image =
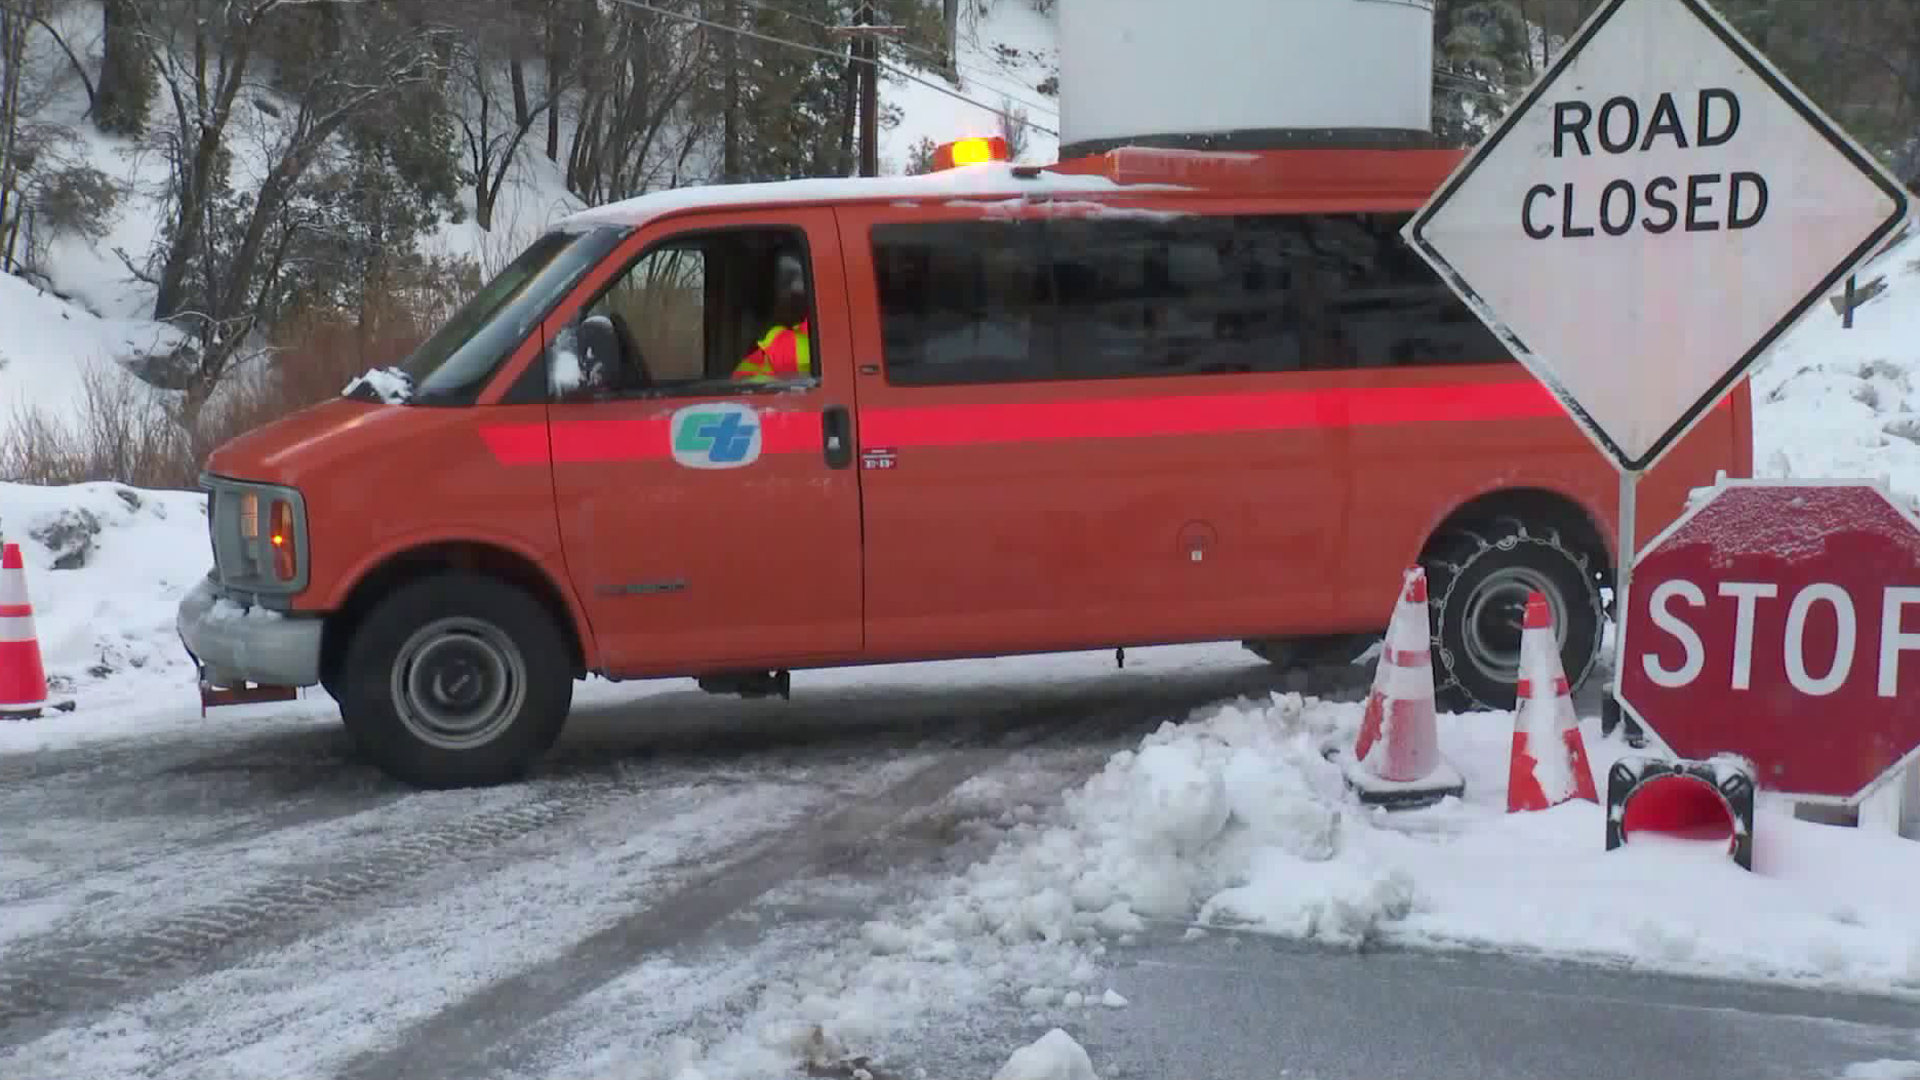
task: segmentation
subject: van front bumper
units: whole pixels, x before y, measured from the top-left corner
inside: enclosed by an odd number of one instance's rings
[[[202,680],[217,686],[232,686],[248,682],[273,686],[301,687],[318,684],[323,623],[320,618],[288,616],[258,608],[247,608],[221,594],[212,579],[202,579],[177,607],[176,628],[186,649],[202,669]]]

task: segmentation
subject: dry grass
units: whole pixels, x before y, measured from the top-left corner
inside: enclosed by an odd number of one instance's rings
[[[83,376],[83,394],[77,416],[69,423],[39,407],[18,407],[0,438],[0,478],[33,484],[60,485],[98,480],[116,480],[139,488],[191,488],[196,469],[185,464],[191,457],[190,438],[178,419],[174,398],[112,368],[94,367]]]

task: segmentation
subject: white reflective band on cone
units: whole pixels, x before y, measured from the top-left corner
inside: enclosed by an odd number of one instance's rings
[[[0,616],[0,644],[9,644],[35,641],[35,635],[33,616]]]
[[[1434,687],[1432,669],[1425,665],[1416,667],[1393,665],[1383,672],[1384,676],[1378,689],[1392,699],[1402,701],[1431,701],[1434,697]]]
[[[1426,612],[1423,605],[1402,601],[1397,606],[1384,644],[1387,648],[1402,652],[1427,650],[1431,643]]]

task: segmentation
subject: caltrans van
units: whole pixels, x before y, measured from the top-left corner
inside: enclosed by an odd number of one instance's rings
[[[1124,149],[1042,170],[989,161],[919,177],[694,188],[658,193],[581,213],[539,238],[397,368],[368,374],[339,396],[223,445],[206,465],[214,570],[180,605],[178,627],[208,693],[322,685],[364,751],[394,776],[428,787],[498,782],[518,776],[561,732],[577,679],[692,677],[714,692],[784,695],[792,669],[1223,640],[1283,663],[1384,627],[1407,565],[1427,568],[1441,704],[1454,710],[1512,707],[1522,606],[1529,589],[1549,597],[1566,669],[1577,683],[1595,664],[1615,544],[1615,473],[1548,395],[1402,242],[1398,231],[1460,158],[1456,150],[1293,150],[1223,156]],[[1689,488],[1751,473],[1750,401],[1743,385],[1640,484],[1641,542],[1677,515]]]

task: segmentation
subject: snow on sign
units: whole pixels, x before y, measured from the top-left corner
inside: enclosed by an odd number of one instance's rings
[[[1861,483],[1725,481],[1648,545],[1636,568],[1624,625],[1620,693],[1623,707],[1685,759],[1732,751],[1753,760],[1761,788],[1818,801],[1853,803],[1920,752],[1920,521],[1874,485]]]
[[[1587,22],[1562,56],[1406,226],[1406,239],[1551,390],[1624,472],[1644,472],[1728,391],[1772,342],[1894,231],[1907,214],[1903,187],[1699,0],[1610,0]]]

